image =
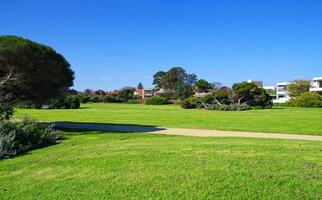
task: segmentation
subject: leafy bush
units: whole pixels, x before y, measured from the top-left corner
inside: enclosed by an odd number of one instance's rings
[[[249,110],[250,108],[250,106],[245,103],[240,104],[236,104],[235,103],[231,104],[228,104],[230,105],[224,104],[220,104],[222,105],[215,104],[217,105],[213,106],[213,110],[230,111],[238,111]]]
[[[154,97],[147,98],[145,101],[145,104],[148,105],[162,105],[169,104],[169,100],[167,98],[163,97],[154,96]]]
[[[197,103],[195,102],[193,98],[187,98],[189,99],[182,100],[181,105],[182,108],[187,109],[193,109],[197,107]]]
[[[13,114],[13,108],[10,106],[0,105],[0,121],[2,120],[9,119]]]
[[[104,96],[103,102],[106,103],[122,103],[122,100],[116,96],[111,95],[108,95]]]
[[[47,104],[49,109],[78,109],[80,106],[80,101],[79,97],[74,95],[71,95],[66,97],[62,97],[55,99],[50,100],[45,104]]]
[[[139,104],[139,100],[133,99],[129,100],[126,102],[129,104]]]
[[[6,158],[14,156],[25,152],[29,150],[46,146],[57,143],[59,136],[59,131],[54,130],[52,126],[47,124],[36,122],[27,117],[25,117],[22,121],[18,122],[14,122],[6,120],[0,121],[0,158]]]
[[[100,101],[100,99],[98,95],[90,97],[90,102],[99,103]]]
[[[295,98],[292,98],[289,103],[291,106],[302,107],[322,107],[322,96],[316,93],[308,92],[306,92],[301,95]]]
[[[76,96],[68,96],[67,98],[66,96],[65,102],[67,105],[67,102],[70,107],[70,109],[76,109],[80,108],[80,101],[78,97]]]

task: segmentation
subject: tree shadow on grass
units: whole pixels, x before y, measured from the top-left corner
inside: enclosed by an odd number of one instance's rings
[[[154,126],[137,125],[131,124],[122,124],[102,123],[91,123],[71,122],[53,122],[54,126],[56,129],[67,130],[72,130],[73,132],[78,131],[76,132],[97,131],[111,132],[126,133],[139,133],[154,132],[164,130],[166,129]]]

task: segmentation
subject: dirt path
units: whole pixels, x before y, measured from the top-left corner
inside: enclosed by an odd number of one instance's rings
[[[208,137],[238,137],[261,138],[286,139],[299,140],[322,141],[322,136],[305,135],[287,134],[267,133],[251,132],[229,131],[210,130],[198,129],[173,128],[169,128],[149,126],[124,125],[108,124],[96,124],[84,123],[62,122],[56,122],[54,127],[61,128],[79,129],[86,130],[106,131],[127,132],[142,132],[155,134],[178,135],[185,136]]]

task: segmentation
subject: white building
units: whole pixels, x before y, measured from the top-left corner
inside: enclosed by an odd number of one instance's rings
[[[289,83],[287,82],[279,82],[278,84],[277,82],[276,89],[276,99],[272,101],[275,103],[284,103],[290,100],[290,97],[287,90],[287,87]]]
[[[311,83],[311,86],[310,91],[313,92],[321,92],[322,94],[322,77],[315,77]]]

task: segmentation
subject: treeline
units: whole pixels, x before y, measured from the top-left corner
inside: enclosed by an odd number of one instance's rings
[[[140,95],[134,95],[136,88],[132,87],[125,87],[115,93],[108,93],[102,90],[98,90],[96,91],[88,89],[87,89],[83,92],[78,92],[77,95],[81,103],[90,103],[88,102],[97,103],[139,103],[139,100],[143,97]]]
[[[240,83],[235,83],[231,89],[227,87],[215,88],[207,92],[204,96],[200,97],[193,96],[183,100],[181,106],[186,109],[191,109],[195,108],[200,109],[214,110],[231,111],[236,111],[247,110],[251,108],[259,109],[272,108],[272,100],[269,94],[263,89],[258,87],[255,83],[242,82]]]

